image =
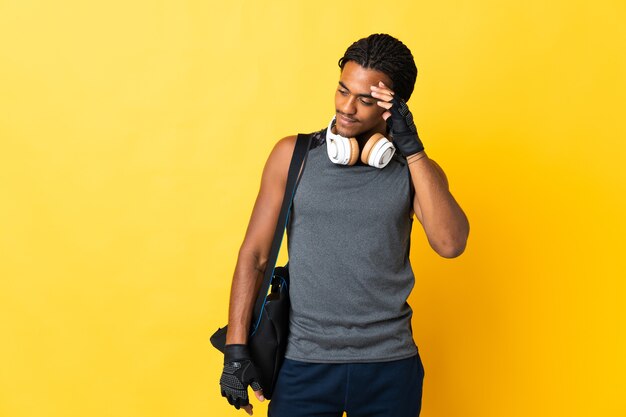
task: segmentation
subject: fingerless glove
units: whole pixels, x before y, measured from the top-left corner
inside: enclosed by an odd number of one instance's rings
[[[224,352],[224,365],[223,372],[220,379],[221,395],[227,398],[228,402],[238,410],[241,406],[249,405],[248,391],[247,389],[249,384],[255,392],[262,389],[258,381],[258,375],[255,367],[251,359],[247,345],[241,344],[225,345]]]
[[[387,120],[393,136],[393,142],[402,155],[406,157],[424,150],[424,146],[419,138],[413,119],[412,115],[405,101],[399,98],[395,97],[391,100],[392,106],[390,110],[391,115]]]

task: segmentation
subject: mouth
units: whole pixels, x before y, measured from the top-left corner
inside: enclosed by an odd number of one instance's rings
[[[340,113],[337,113],[337,121],[344,125],[350,125],[358,122],[357,120],[353,119],[350,118]]]

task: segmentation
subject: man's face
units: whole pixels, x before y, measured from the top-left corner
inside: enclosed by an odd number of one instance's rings
[[[380,80],[389,88],[393,88],[390,78],[385,74],[379,71],[365,68],[351,60],[344,65],[340,78],[335,96],[336,118],[336,132],[345,137],[369,136],[376,132],[385,133],[386,123],[382,116],[385,110],[376,104],[377,99],[371,96],[371,85],[377,86]]]

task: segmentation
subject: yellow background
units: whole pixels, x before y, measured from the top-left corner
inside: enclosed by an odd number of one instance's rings
[[[411,255],[417,282],[409,301],[414,309],[413,330],[426,370],[422,417],[626,416],[625,260],[626,166],[624,109],[626,105],[626,7],[622,0],[505,2],[496,0],[419,2],[327,1],[109,1],[105,2],[4,0],[0,10],[0,415],[13,417],[76,416],[243,416],[219,396],[220,355],[208,343],[209,334],[226,322],[230,281],[267,155],[279,137],[324,128],[333,112],[333,96],[339,72],[336,62],[352,41],[374,32],[389,32],[411,47],[420,73],[410,104],[427,151],[447,172],[452,192],[470,218],[471,230],[467,251],[451,261],[432,252],[416,220]],[[265,415],[266,405],[255,401],[255,415]],[[288,259],[283,249],[278,263]]]

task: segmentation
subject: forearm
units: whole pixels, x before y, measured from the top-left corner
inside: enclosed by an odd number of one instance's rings
[[[240,250],[231,286],[228,327],[226,339],[226,344],[247,344],[248,338],[252,314],[257,297],[259,289],[263,279],[265,266],[260,264],[257,257],[253,253]]]
[[[417,154],[408,156],[409,168],[417,199],[422,216],[422,223],[430,244],[437,253],[444,257],[450,258],[458,256],[464,251],[469,233],[469,223],[467,217],[450,192],[445,180],[430,159],[423,151]]]

